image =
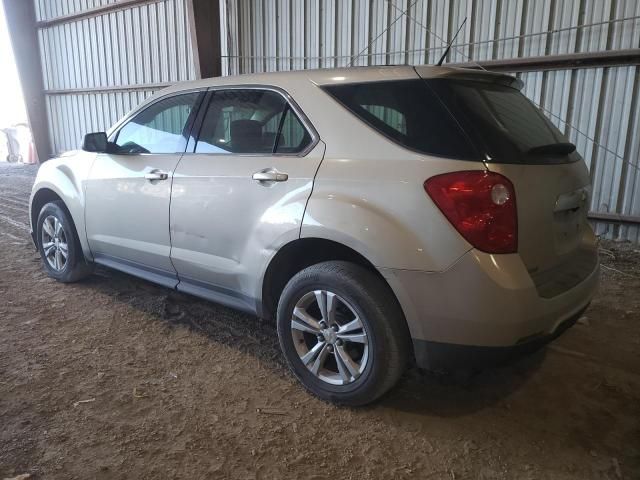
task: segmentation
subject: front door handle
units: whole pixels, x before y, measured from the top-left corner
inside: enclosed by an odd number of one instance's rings
[[[287,173],[282,173],[272,169],[267,169],[254,173],[252,177],[254,181],[255,180],[261,182],[282,182],[287,181],[289,177]]]
[[[158,170],[152,170],[152,171],[146,174],[145,175],[145,179],[151,181],[166,180],[168,177],[168,173]]]

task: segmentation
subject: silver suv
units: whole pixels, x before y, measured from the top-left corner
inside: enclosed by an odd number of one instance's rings
[[[294,375],[315,395],[340,404],[359,405],[373,401],[394,385],[409,362],[434,370],[476,367],[540,346],[566,329],[589,304],[598,284],[598,260],[594,235],[587,222],[590,188],[589,171],[571,143],[519,91],[522,82],[510,76],[449,68],[400,66],[290,72],[210,79],[174,86],[155,95],[106,132],[86,135],[82,149],[44,163],[38,173],[31,199],[32,234],[49,275],[65,283],[79,280],[99,264],[269,319],[276,319],[281,348]]]

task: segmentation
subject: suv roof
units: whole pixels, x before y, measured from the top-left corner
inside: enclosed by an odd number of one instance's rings
[[[285,71],[217,77],[176,84],[168,88],[167,92],[173,90],[177,91],[195,88],[204,88],[224,85],[251,84],[276,85],[290,82],[293,78],[306,79],[317,85],[324,85],[411,79],[416,78],[416,73],[423,78],[452,77],[480,80],[502,83],[519,89],[522,85],[521,81],[512,76],[491,72],[451,67],[399,65],[401,66],[373,66],[340,68]]]

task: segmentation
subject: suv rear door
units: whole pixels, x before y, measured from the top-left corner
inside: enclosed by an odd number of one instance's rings
[[[199,133],[180,162],[174,174],[170,219],[172,251],[171,258],[180,278],[178,289],[239,308],[254,311],[256,292],[261,279],[256,278],[279,247],[298,237],[302,219],[316,173],[324,154],[324,145],[302,113],[285,92],[275,88],[257,87],[223,87],[210,90],[207,108],[201,108]]]

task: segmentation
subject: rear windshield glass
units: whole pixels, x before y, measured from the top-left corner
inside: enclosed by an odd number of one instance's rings
[[[361,119],[381,133],[398,143],[418,152],[460,159],[480,159],[479,154],[473,147],[470,141],[457,123],[431,89],[427,87],[422,79],[413,80],[359,83],[324,87],[324,89]]]
[[[561,163],[578,159],[575,153],[568,154],[566,149],[552,147],[571,145],[568,140],[543,114],[538,108],[519,91],[510,87],[494,83],[445,79],[432,79],[424,81],[434,91],[470,137],[476,147],[492,161],[503,163],[524,163],[528,164]]]
[[[453,80],[449,79],[407,80],[326,86],[325,90],[361,119],[381,133],[403,146],[422,153],[466,160],[487,160],[499,163],[520,163],[533,164],[564,163],[578,158],[576,153],[567,154],[567,141],[559,130],[519,91],[510,87],[482,81]],[[552,148],[548,146],[562,144],[565,148]]]

